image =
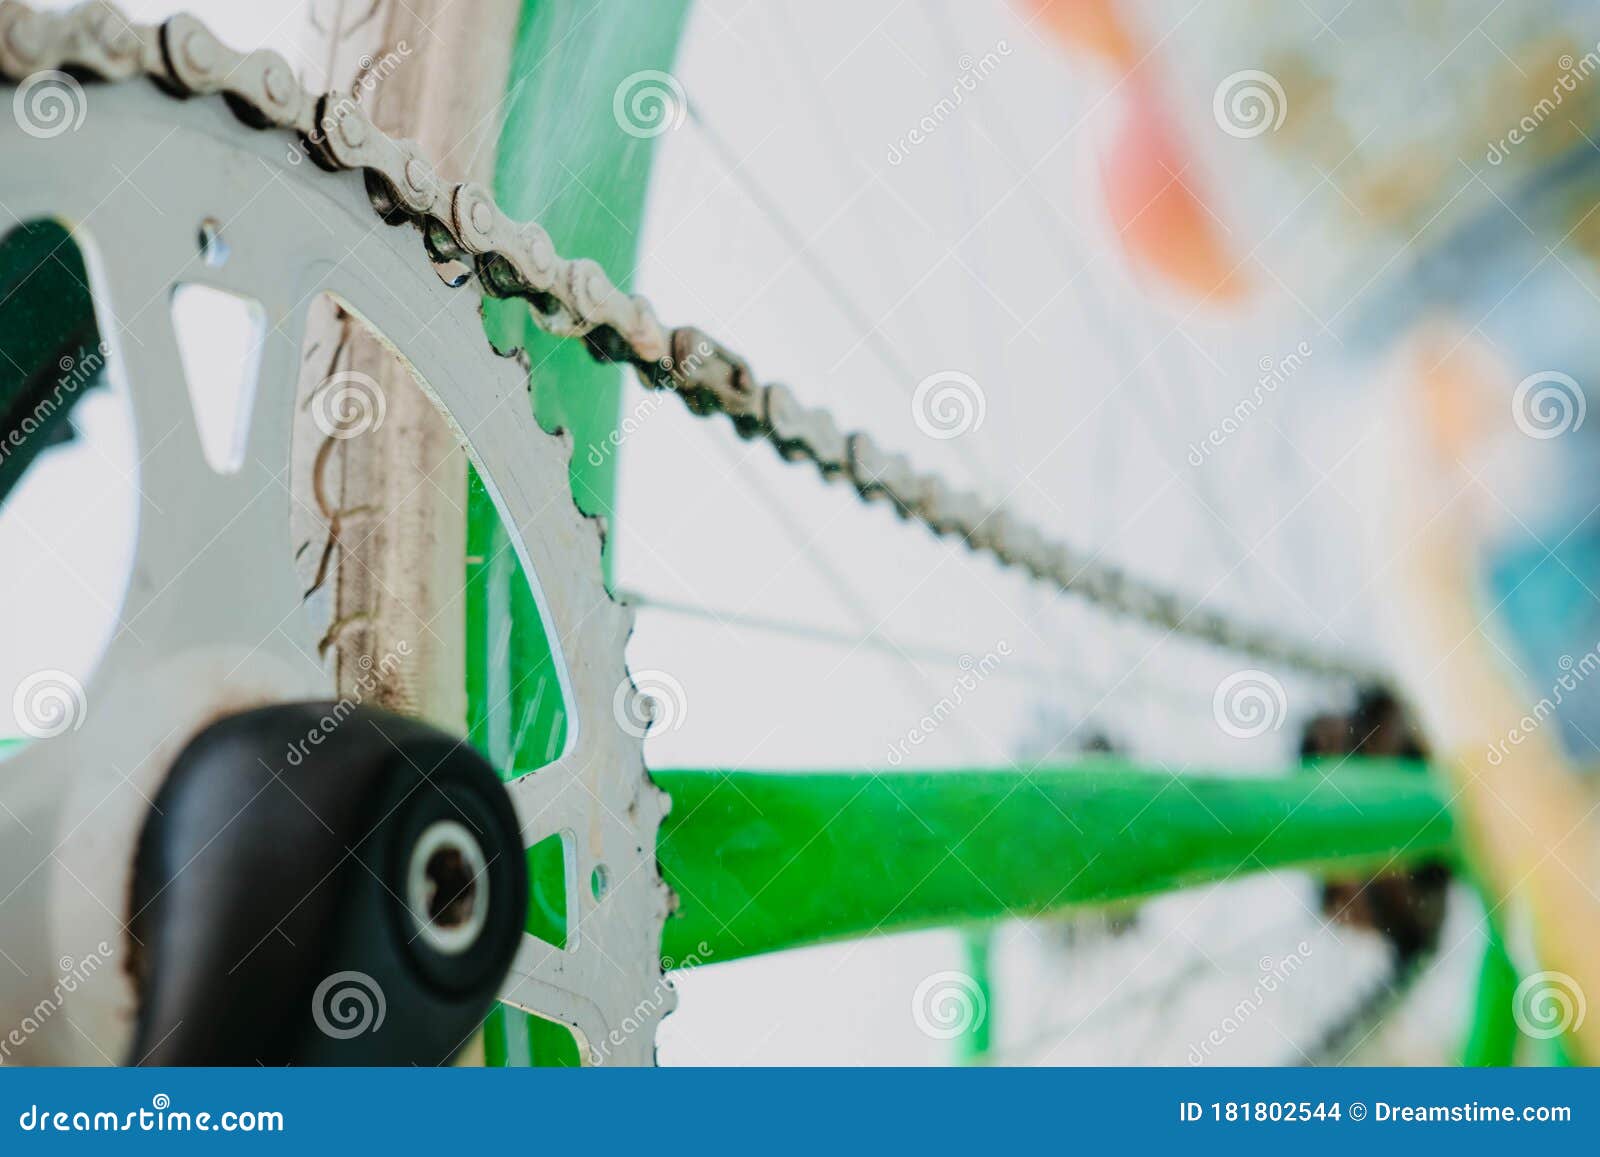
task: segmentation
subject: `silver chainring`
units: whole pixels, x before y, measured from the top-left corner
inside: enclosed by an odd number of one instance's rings
[[[219,99],[173,100],[143,80],[87,89],[86,115],[78,129],[43,139],[22,129],[19,117],[0,118],[0,199],[14,223],[55,218],[72,230],[90,272],[100,330],[110,345],[109,372],[131,400],[141,467],[137,548],[118,630],[88,687],[81,727],[32,744],[0,765],[1,876],[12,890],[0,902],[0,929],[29,980],[0,980],[0,1018],[14,1024],[56,980],[58,964],[111,944],[119,958],[81,983],[13,1059],[95,1064],[126,1055],[137,996],[125,958],[132,858],[142,819],[170,762],[191,735],[220,714],[274,701],[327,697],[332,689],[290,550],[290,430],[308,308],[323,293],[366,322],[400,356],[453,426],[491,494],[529,580],[557,661],[569,722],[566,750],[552,763],[509,784],[527,846],[559,833],[567,848],[568,937],[564,950],[525,934],[501,999],[572,1028],[589,1063],[651,1064],[656,1026],[676,1001],[659,965],[661,932],[672,898],[657,869],[654,846],[668,800],[646,777],[640,737],[613,714],[615,696],[635,694],[622,657],[633,613],[610,599],[601,580],[599,525],[576,511],[568,482],[571,437],[541,432],[531,412],[526,369],[489,348],[480,322],[478,285],[452,290],[435,272],[412,225],[389,227],[375,215],[361,175],[290,163],[287,135],[247,131]],[[206,285],[261,303],[267,329],[242,469],[219,475],[204,460],[167,307],[178,284]],[[196,238],[206,220],[220,222],[229,257],[220,268],[208,263]],[[601,898],[577,881],[608,880]]]

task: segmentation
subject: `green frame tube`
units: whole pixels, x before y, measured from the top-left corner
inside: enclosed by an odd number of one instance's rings
[[[1106,760],[1082,766],[1012,771],[869,774],[666,771],[655,776],[675,801],[658,850],[663,872],[680,897],[661,950],[666,959],[712,962],[877,932],[965,924],[1131,898],[1265,868],[1294,866],[1363,872],[1449,855],[1450,819],[1428,778],[1396,766],[1339,771],[1336,784],[1318,774],[1273,779],[1168,775]],[[497,197],[512,215],[540,219],[564,252],[594,257],[616,274],[634,268],[655,142],[622,133],[613,119],[612,96],[621,79],[639,70],[671,68],[687,12],[687,0],[647,5],[601,0],[582,14],[552,0],[526,0],[514,54],[495,182]],[[541,766],[562,743],[566,724],[548,641],[492,506],[475,479],[469,494],[467,585],[469,730],[473,741],[504,773]],[[594,363],[580,343],[548,338],[517,302],[486,302],[486,328],[497,346],[522,346],[531,358],[535,411],[546,428],[565,427],[574,435],[573,490],[586,512],[615,515],[616,454],[588,455],[617,425],[622,382],[618,367]],[[484,1028],[489,1063],[572,1063],[577,1059],[564,1030],[508,1010],[496,1010]]]
[[[1515,991],[1519,981],[1518,972],[1507,951],[1495,918],[1488,916],[1488,933],[1478,977],[1473,1009],[1462,1050],[1462,1065],[1472,1067],[1493,1067],[1514,1065],[1519,1033],[1513,1013]]]
[[[513,54],[495,177],[495,197],[513,218],[540,220],[562,252],[596,259],[628,289],[635,262],[656,141],[625,133],[614,118],[613,101],[618,85],[635,71],[671,68],[688,9],[687,0],[659,0],[649,5],[603,0],[580,6],[549,0],[525,0]],[[466,581],[468,726],[470,739],[506,777],[548,762],[565,741],[566,719],[552,653],[528,585],[482,483],[474,476],[469,483]],[[573,435],[572,491],[581,509],[590,514],[614,515],[616,454],[588,454],[588,447],[608,447],[619,418],[622,369],[593,361],[581,342],[550,337],[534,324],[524,302],[485,301],[486,331],[498,348],[521,347],[530,359],[535,414],[546,429],[565,428]],[[485,1022],[485,1056],[488,1064],[577,1064],[577,1050],[565,1028],[500,1007]],[[549,868],[530,862],[536,893]]]
[[[1453,857],[1452,820],[1436,784],[1415,765],[1380,761],[1269,778],[1198,774],[1179,777],[1117,761],[1100,759],[1080,765],[1019,771],[977,770],[875,774],[676,770],[654,773],[674,801],[658,847],[661,869],[680,900],[664,934],[663,957],[709,963],[863,935],[1033,915],[1136,898],[1260,870],[1287,867],[1360,875]]]

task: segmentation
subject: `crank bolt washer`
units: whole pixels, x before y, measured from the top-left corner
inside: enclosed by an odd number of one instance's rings
[[[462,824],[453,820],[439,820],[427,827],[412,848],[406,878],[406,901],[418,935],[442,954],[457,955],[469,949],[478,939],[486,924],[491,901],[486,858],[479,840]]]

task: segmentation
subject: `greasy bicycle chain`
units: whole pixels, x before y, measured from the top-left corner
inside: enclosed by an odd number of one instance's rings
[[[1074,550],[969,491],[958,490],[881,448],[869,434],[842,430],[828,411],[803,404],[786,385],[759,383],[748,362],[695,327],[666,328],[645,299],[619,290],[594,260],[562,258],[538,223],[511,221],[481,184],[443,182],[415,144],[383,133],[348,94],[309,94],[283,56],[266,49],[242,54],[224,45],[195,17],[181,13],[156,26],[133,24],[111,4],[96,0],[60,14],[37,12],[14,0],[0,0],[0,75],[19,82],[40,71],[59,70],[110,82],[145,76],[178,98],[220,94],[238,118],[251,128],[283,128],[299,135],[313,161],[330,170],[362,170],[375,208],[389,224],[417,224],[434,261],[470,264],[484,293],[526,301],[542,328],[555,335],[582,338],[595,359],[630,364],[647,388],[674,390],[696,415],[724,414],[742,437],[766,439],[787,460],[809,460],[825,479],[847,482],[868,502],[886,502],[899,514],[1037,579],[1149,625],[1309,674],[1358,680],[1374,677],[1365,667],[1314,646],[1198,606]]]

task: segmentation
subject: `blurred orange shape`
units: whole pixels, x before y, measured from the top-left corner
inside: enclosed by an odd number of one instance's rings
[[[1246,284],[1236,269],[1219,220],[1208,207],[1199,190],[1200,175],[1190,168],[1181,142],[1170,125],[1159,98],[1136,70],[1126,75],[1122,84],[1123,120],[1102,158],[1102,182],[1107,212],[1127,252],[1179,288],[1202,299],[1229,300],[1241,296]]]
[[[1121,111],[1120,123],[1101,155],[1102,192],[1109,217],[1127,254],[1179,290],[1204,300],[1226,301],[1243,296],[1247,282],[1237,271],[1221,222],[1205,201],[1200,174],[1191,169],[1180,135],[1172,122],[1133,34],[1123,21],[1115,0],[1021,0],[1021,7],[1072,50],[1094,57],[1109,65],[1117,75],[1111,99]]]
[[[1119,74],[1131,68],[1136,59],[1133,40],[1127,31],[1116,8],[1115,0],[1023,0],[1021,6],[1026,14],[1046,27],[1068,46],[1099,57],[1116,68]]]

